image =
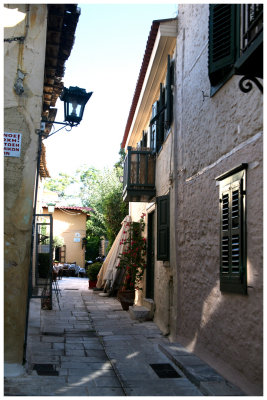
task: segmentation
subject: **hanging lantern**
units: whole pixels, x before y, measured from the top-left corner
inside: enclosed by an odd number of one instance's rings
[[[92,94],[92,92],[86,93],[86,90],[78,87],[74,87],[70,86],[68,90],[65,86],[60,97],[61,100],[64,101],[64,120],[68,122],[71,126],[78,125],[82,119],[85,106]]]

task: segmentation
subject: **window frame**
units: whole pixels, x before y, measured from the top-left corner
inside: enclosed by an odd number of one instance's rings
[[[174,105],[173,96],[174,72],[174,60],[171,60],[170,54],[168,55],[167,64],[167,70],[165,84],[166,85],[160,84],[159,92],[159,96],[158,100],[154,102],[152,106],[152,110],[150,122],[150,141],[152,150],[156,153],[160,153],[164,143],[168,136],[170,131],[171,126],[173,122],[173,103]]]
[[[252,4],[254,9],[250,9],[249,4],[209,4],[209,40],[208,63],[208,73],[211,86],[210,93],[211,97],[234,75],[245,75],[248,79],[257,80],[256,78],[263,78],[263,4]],[[251,10],[254,12],[255,19],[251,19],[247,25],[248,14]],[[250,40],[245,48],[243,45],[244,38],[250,35]],[[262,90],[262,86],[260,83],[256,85]],[[239,84],[241,91],[247,92]]]
[[[210,4],[209,7],[210,12],[209,17],[209,52],[208,59],[209,77],[211,86],[210,95],[212,96],[234,75],[235,71],[235,63],[238,57],[240,50],[240,8],[238,4]],[[215,7],[230,7],[230,15],[231,19],[230,28],[229,46],[231,55],[223,60],[221,59],[215,63],[212,59],[213,58],[214,40],[213,42],[214,26],[214,20],[213,22]],[[222,78],[218,78],[216,84],[214,81],[214,77],[213,77],[216,72]]]
[[[157,261],[169,261],[170,255],[170,192],[166,195],[156,197],[157,211]],[[163,246],[164,248],[165,251],[161,251]],[[162,239],[164,243],[162,245]],[[165,207],[165,210],[162,208]],[[165,213],[165,215],[162,214]]]
[[[247,265],[246,224],[246,186],[247,164],[243,163],[227,172],[221,175],[216,178],[220,185],[219,207],[220,217],[220,291],[225,292],[247,294]]]

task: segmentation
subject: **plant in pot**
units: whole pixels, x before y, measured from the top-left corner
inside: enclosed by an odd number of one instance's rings
[[[117,296],[121,303],[123,309],[128,310],[130,305],[134,305],[135,294],[135,290],[142,290],[141,283],[146,266],[146,239],[142,236],[145,226],[144,218],[145,214],[143,213],[140,218],[139,222],[126,222],[124,233],[127,233],[126,239],[122,239],[121,244],[123,244],[123,251],[119,256],[120,261],[117,267],[119,269],[123,269],[124,273],[122,284]]]
[[[96,285],[97,281],[97,277],[102,265],[102,263],[98,262],[96,262],[88,266],[87,271],[87,275],[89,279],[89,288],[94,288]]]

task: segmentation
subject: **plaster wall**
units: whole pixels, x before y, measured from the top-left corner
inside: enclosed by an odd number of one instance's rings
[[[170,241],[170,261],[157,261],[157,206],[156,208],[154,226],[155,250],[155,257],[154,288],[155,310],[154,316],[154,320],[164,334],[170,334],[172,300],[173,296],[173,269],[175,266],[173,262],[172,251],[173,242]],[[156,167],[156,196],[162,196],[169,193],[170,197],[170,216],[174,215],[173,202],[173,196],[172,179],[171,179],[173,168],[173,125],[162,147],[161,151],[157,154]],[[173,218],[170,218],[170,239],[172,239],[173,233],[175,227]]]
[[[82,240],[86,235],[86,214],[79,212],[72,212],[68,210],[65,212],[55,208],[53,215],[53,236],[58,236],[64,239],[64,243],[66,246],[66,262],[68,263],[77,262],[75,263],[84,269],[85,263],[85,248],[82,248]],[[75,242],[74,239],[80,239],[80,242]],[[47,208],[44,208],[44,213],[47,213]]]
[[[144,235],[145,238],[147,235],[146,229],[147,229],[147,203],[143,202],[130,202],[129,205],[129,214],[131,217],[132,222],[137,222],[139,221],[142,214],[145,213],[146,215],[144,218],[144,220],[146,224]],[[135,304],[138,305],[142,305],[142,300],[144,295],[145,281],[146,277],[144,273],[144,276],[142,284],[143,290],[141,291],[136,291],[135,296]]]
[[[4,37],[8,39],[19,36],[25,36],[24,42],[15,41],[5,42],[4,49],[4,131],[22,133],[21,157],[4,157],[4,234],[5,252],[4,256],[5,286],[5,313],[4,317],[5,333],[5,362],[11,364],[22,364],[26,312],[28,277],[29,269],[34,187],[35,181],[38,140],[35,130],[40,127],[45,56],[46,32],[46,23],[47,9],[46,5],[35,5],[13,4],[4,6],[12,13],[17,8],[23,18],[20,23],[10,24],[4,30]],[[24,74],[23,84],[24,92],[18,96],[14,90],[14,85],[17,80],[17,70],[21,70]]]
[[[256,87],[248,94],[242,93],[237,86],[241,77],[233,76],[213,97],[209,97],[210,87],[208,76],[208,25],[209,5],[205,5],[179,5],[176,71],[176,93],[177,163],[174,177],[177,190],[174,218],[176,222],[177,242],[176,250],[177,268],[175,278],[174,309],[173,317],[177,321],[171,335],[173,340],[178,340],[195,352],[205,358],[231,381],[233,381],[249,394],[262,394],[262,293],[263,289],[262,268],[262,215],[263,211],[262,166],[262,96]],[[247,184],[247,215],[248,295],[231,294],[220,292],[219,284],[219,187],[216,183],[215,177],[242,163],[248,163]]]

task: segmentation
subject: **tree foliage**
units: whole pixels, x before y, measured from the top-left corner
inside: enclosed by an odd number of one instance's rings
[[[121,227],[121,223],[128,212],[128,204],[122,201],[122,192],[123,188],[119,178],[123,175],[123,162],[125,154],[123,149],[119,153],[120,158],[112,169],[99,170],[93,167],[83,166],[75,172],[77,174],[73,177],[63,173],[59,173],[58,177],[54,179],[50,178],[45,184],[45,188],[58,193],[60,200],[69,205],[80,205],[93,208],[93,210],[90,214],[90,218],[87,222],[87,239],[92,239],[95,244],[98,241],[93,238],[99,238],[106,237],[109,241],[110,247]],[[76,204],[78,200],[81,204]],[[73,188],[72,194],[70,188]]]
[[[69,205],[75,205],[76,200],[76,196],[73,189],[71,193],[67,193],[71,191],[69,190],[74,184],[78,182],[76,177],[73,177],[65,173],[60,172],[56,178],[49,178],[45,181],[44,188],[46,189],[57,193],[60,200],[64,200],[65,203]]]
[[[106,237],[109,241],[111,245],[120,229],[122,221],[127,214],[129,206],[122,201],[122,184],[120,181],[120,177],[123,173],[123,169],[122,164],[124,156],[123,152],[120,152],[120,160],[115,165],[113,169],[105,169],[101,171],[94,168],[90,168],[84,167],[78,171],[81,183],[81,190],[80,197],[83,205],[93,208],[93,212],[91,212],[91,216],[87,223],[87,228],[88,234],[100,237]]]

